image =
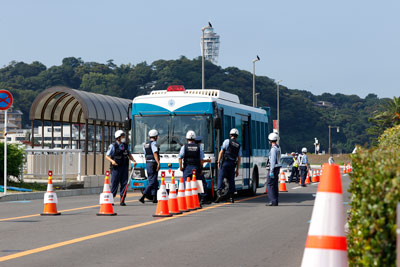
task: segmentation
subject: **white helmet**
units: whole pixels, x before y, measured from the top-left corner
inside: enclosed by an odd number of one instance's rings
[[[232,128],[230,131],[230,135],[237,135],[238,137],[239,133],[238,130],[236,128]]]
[[[305,147],[302,148],[302,153],[307,153],[307,148]]]
[[[150,138],[151,137],[155,137],[158,136],[158,131],[154,129],[153,129],[151,130],[150,130],[148,134]]]
[[[123,135],[125,135],[124,131],[120,130],[117,130],[115,133],[115,139],[116,139],[122,136]]]
[[[277,141],[279,137],[277,133],[273,132],[274,133],[270,133],[268,136],[268,140],[271,141]]]
[[[196,137],[196,135],[194,131],[190,130],[189,130],[186,135],[186,139],[190,140],[194,140]]]

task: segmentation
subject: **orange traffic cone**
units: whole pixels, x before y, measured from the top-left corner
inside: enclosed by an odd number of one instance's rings
[[[316,178],[317,182],[320,182],[320,171],[318,168],[316,171]]]
[[[180,179],[178,193],[178,203],[179,211],[182,212],[188,212],[189,210],[187,209],[185,193],[184,182],[183,178],[181,177]]]
[[[265,183],[265,190],[264,194],[268,194],[267,189],[267,180]]]
[[[113,205],[114,201],[113,196],[110,190],[109,179],[110,172],[106,170],[103,191],[104,192],[100,194],[100,209],[99,213],[95,214],[98,216],[114,216],[118,214],[113,212]]]
[[[347,173],[350,173],[351,171],[351,165],[349,162],[347,165]]]
[[[345,222],[343,206],[342,188],[340,172],[339,166],[335,164],[324,164],[324,174],[321,179],[317,192],[313,210],[311,223],[309,229],[301,266],[306,267],[318,266],[337,267],[348,266],[347,253],[347,246],[345,232]]]
[[[199,201],[197,186],[196,175],[196,170],[193,170],[192,173],[192,177],[191,186],[192,192],[193,204],[195,209],[200,209],[202,208]]]
[[[345,164],[343,166],[343,173],[346,174],[347,172],[347,168]]]
[[[288,192],[286,186],[286,178],[284,173],[282,170],[282,173],[280,175],[280,181],[279,188],[279,192]]]
[[[57,211],[57,205],[58,201],[56,193],[53,191],[52,176],[52,171],[48,171],[48,182],[47,191],[44,195],[44,209],[43,213],[41,213],[42,216],[53,215],[60,215],[61,213]]]
[[[158,202],[157,204],[156,213],[152,216],[155,217],[170,217],[173,215],[169,213],[168,200],[168,196],[166,188],[165,179],[165,174],[163,171],[162,175],[160,188],[157,193],[157,198]]]
[[[307,178],[306,176],[305,184],[311,184],[310,179],[309,173],[307,173]]]
[[[172,171],[172,176],[169,191],[169,197],[168,202],[169,212],[174,215],[178,214],[182,214],[181,210],[180,212],[179,210],[177,196],[175,180],[174,175],[174,171]]]
[[[192,194],[191,185],[190,177],[187,177],[187,180],[185,185],[186,189],[185,192],[186,202],[188,210],[195,210]]]
[[[318,182],[317,179],[317,173],[316,175],[317,172],[314,168],[312,178],[312,182],[314,183]]]

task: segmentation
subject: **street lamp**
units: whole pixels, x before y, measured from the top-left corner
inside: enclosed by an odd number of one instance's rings
[[[202,31],[202,89],[206,88],[205,87],[205,83],[204,68],[204,55],[205,51],[204,46],[204,33],[205,29],[207,29],[212,28],[212,24],[209,22],[208,21],[208,26],[206,26],[201,29]]]
[[[282,83],[282,80],[278,80],[277,83],[277,130],[280,136],[279,120],[279,85],[281,81]]]
[[[335,128],[337,129],[337,133],[339,133],[340,129],[338,126],[334,126],[328,125],[329,131],[329,143],[328,154],[331,155],[331,128]]]
[[[256,103],[255,88],[255,63],[260,60],[259,56],[257,55],[256,59],[254,59],[252,60],[253,64],[253,107],[256,107]]]
[[[257,96],[261,93],[255,93],[255,107],[259,106],[258,105],[258,100]]]

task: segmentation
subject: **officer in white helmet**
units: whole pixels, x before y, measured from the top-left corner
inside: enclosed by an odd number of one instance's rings
[[[299,157],[300,175],[301,177],[301,185],[302,187],[306,187],[305,182],[307,175],[309,167],[309,164],[307,154],[307,148],[305,147],[302,148],[302,153]]]
[[[158,178],[158,171],[160,170],[160,166],[159,145],[157,144],[158,134],[158,130],[153,129],[148,132],[149,137],[149,141],[144,144],[143,150],[145,155],[146,163],[146,167],[148,180],[148,184],[143,192],[143,194],[139,201],[144,204],[144,200],[146,196],[148,197],[152,196],[153,203],[157,203]]]
[[[123,192],[127,186],[129,167],[129,158],[132,162],[135,167],[136,163],[129,150],[128,144],[126,142],[126,137],[125,133],[121,130],[117,130],[115,133],[115,143],[110,144],[109,148],[106,154],[106,159],[111,162],[110,166],[111,172],[111,191],[115,197],[117,193],[120,184],[120,193],[121,197],[120,204],[122,206],[126,206]]]
[[[197,177],[200,178],[201,168],[203,164],[204,154],[200,144],[195,143],[196,137],[195,131],[189,130],[186,135],[187,144],[183,145],[180,150],[178,157],[179,161],[179,167],[183,174],[184,181],[188,177],[192,178],[192,170],[196,170]]]
[[[266,206],[278,206],[279,200],[279,192],[278,188],[279,176],[281,166],[280,162],[281,154],[281,150],[277,142],[279,137],[277,133],[274,132],[269,134],[268,139],[271,145],[270,153],[269,158],[269,174],[267,178],[267,185],[268,197],[270,201]]]
[[[223,181],[226,177],[229,182],[229,187],[230,201],[234,204],[234,192],[236,191],[235,184],[235,176],[237,177],[239,175],[239,171],[242,153],[241,146],[237,141],[237,139],[239,132],[236,128],[230,129],[230,138],[225,140],[222,145],[218,158],[218,166],[219,170],[217,192],[217,199],[214,201],[217,203],[221,200],[222,196],[221,194],[223,189],[225,185]]]

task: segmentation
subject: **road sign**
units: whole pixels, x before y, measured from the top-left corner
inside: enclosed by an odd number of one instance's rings
[[[9,91],[5,90],[0,90],[0,110],[6,110],[11,106],[13,102],[13,98],[11,93]]]

